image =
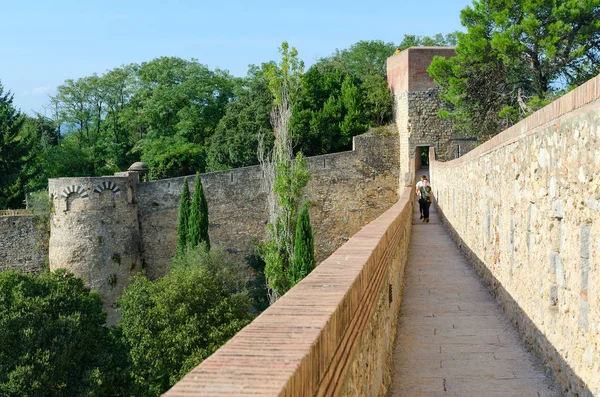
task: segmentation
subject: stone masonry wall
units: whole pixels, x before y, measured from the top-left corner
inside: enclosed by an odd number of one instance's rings
[[[2,216],[0,219],[0,271],[10,269],[37,274],[41,272],[45,264],[47,252],[47,242],[38,228],[38,222],[36,216]]]
[[[403,187],[410,183],[407,179],[410,174],[410,169],[409,165],[411,156],[409,142],[410,136],[409,121],[409,93],[405,91],[403,92],[394,92],[394,120],[398,131],[399,145],[399,188]]]
[[[600,78],[597,77],[459,159],[447,163],[431,162],[430,173],[435,197],[455,236],[522,333],[542,359],[569,396],[600,396],[600,277],[600,100]]]
[[[452,135],[452,124],[449,119],[441,119],[438,115],[438,110],[443,108],[443,102],[439,97],[439,90],[426,70],[435,56],[452,57],[455,53],[453,47],[411,47],[387,59],[387,71],[389,86],[394,95],[394,117],[398,129],[400,144],[400,186],[410,184],[415,170],[413,170],[416,147],[421,146],[435,147],[440,159],[448,160],[452,158],[453,148],[456,144],[451,141]]]
[[[363,226],[381,214],[397,201],[398,165],[398,138],[394,136],[375,136],[367,134],[355,138],[354,151],[311,157],[307,159],[312,178],[305,191],[305,199],[313,203],[310,212],[315,239],[316,261],[320,262],[346,241]],[[267,219],[266,198],[262,186],[262,170],[257,166],[200,175],[209,206],[209,232],[212,244],[220,245],[241,258],[252,253],[255,242],[265,237]],[[144,265],[149,276],[155,278],[166,274],[176,249],[177,215],[183,178],[173,178],[154,182],[137,184],[137,193],[140,209],[140,221]],[[195,182],[195,175],[187,178],[192,192]]]
[[[113,303],[118,299],[129,282],[131,276],[142,269],[138,213],[138,207],[135,197],[135,187],[138,180],[137,173],[126,176],[118,177],[63,178],[48,180],[54,208],[54,213],[51,219],[51,232],[49,248],[49,261],[51,270],[65,268],[84,280],[89,287],[99,292],[103,300],[108,324],[115,324],[118,320],[118,315],[112,308]]]

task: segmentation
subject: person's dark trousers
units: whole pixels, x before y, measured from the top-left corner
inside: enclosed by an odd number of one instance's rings
[[[423,199],[420,199],[419,202],[421,207],[422,207],[423,212],[423,216],[426,220],[427,219],[429,218],[429,210],[431,203]]]
[[[421,199],[418,200],[419,204],[420,215],[423,216],[423,202],[422,204],[423,200]]]

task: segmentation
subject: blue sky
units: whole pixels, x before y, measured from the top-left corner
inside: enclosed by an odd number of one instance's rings
[[[246,74],[248,64],[256,64],[277,58],[277,47],[285,40],[296,47],[308,67],[318,58],[331,54],[336,48],[343,49],[360,40],[376,39],[397,43],[407,34],[429,35],[460,30],[459,11],[472,1],[431,0],[424,2],[403,0],[355,1],[326,1],[306,0],[302,2],[262,1],[122,0],[87,1],[83,0],[31,0],[6,2],[2,8],[0,38],[0,79],[5,89],[14,93],[16,106],[28,113],[43,112],[49,96],[65,79],[74,79],[105,71],[124,64],[145,62],[160,56],[178,56],[186,59],[195,58],[212,68],[226,69],[238,77]]]

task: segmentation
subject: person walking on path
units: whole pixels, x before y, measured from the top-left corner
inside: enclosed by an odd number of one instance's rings
[[[419,189],[421,198],[419,199],[420,207],[423,211],[423,222],[428,223],[429,221],[429,209],[431,204],[432,198],[432,190],[427,179],[425,178],[422,183],[422,185]]]
[[[420,188],[423,187],[423,181],[428,179],[426,175],[422,175],[421,180],[417,182],[416,187],[416,193],[419,204],[420,215],[420,219],[422,219],[424,218],[423,213],[423,207],[421,201],[421,195]]]

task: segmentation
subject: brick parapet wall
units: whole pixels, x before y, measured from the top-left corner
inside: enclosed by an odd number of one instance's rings
[[[411,230],[412,204],[412,189],[406,188],[398,202],[383,214],[362,229],[328,258],[309,275],[215,353],[187,375],[168,392],[167,396],[231,396],[248,395],[281,396],[319,395],[323,396],[346,395],[385,395],[391,380],[392,347],[400,304],[403,276]]]
[[[568,396],[600,395],[600,267],[600,103],[600,78],[596,77],[462,157],[445,163],[433,161],[430,166],[431,182],[437,202],[457,240],[519,329],[524,338],[538,354]]]

